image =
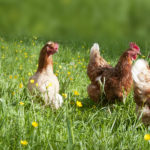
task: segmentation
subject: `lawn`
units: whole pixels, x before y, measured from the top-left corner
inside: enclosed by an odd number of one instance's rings
[[[54,68],[54,72],[58,77],[60,84],[60,94],[63,95],[64,100],[64,104],[59,110],[55,111],[48,107],[44,107],[42,103],[35,97],[30,95],[27,88],[28,78],[33,75],[37,69],[39,53],[42,47],[48,40],[38,38],[34,36],[29,38],[15,39],[0,38],[0,117],[0,149],[3,150],[11,149],[15,150],[20,149],[44,150],[48,149],[57,150],[69,149],[82,150],[130,150],[128,149],[137,150],[148,150],[150,146],[148,141],[144,141],[144,135],[150,133],[149,128],[145,127],[137,117],[135,111],[135,105],[132,91],[126,100],[125,104],[118,104],[103,106],[101,104],[97,105],[89,99],[86,88],[90,82],[86,73],[86,68],[89,60],[90,48],[93,42],[57,41],[60,45],[59,52],[53,56]],[[98,41],[101,46],[101,54],[108,62],[114,66],[122,52],[128,48],[129,41],[108,41],[103,40]],[[137,41],[141,48],[142,56],[140,56],[146,59],[149,51],[148,46],[149,42],[141,42]],[[76,103],[78,101],[82,102],[82,107],[78,107]],[[38,124],[35,128],[32,124],[35,120]],[[24,145],[20,143],[24,140],[28,142]]]

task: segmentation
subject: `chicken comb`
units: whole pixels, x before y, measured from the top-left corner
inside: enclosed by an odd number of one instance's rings
[[[138,47],[136,44],[137,43],[131,42],[130,41],[130,45],[129,43],[131,50],[132,48],[138,50],[136,51],[140,51],[139,45]]]

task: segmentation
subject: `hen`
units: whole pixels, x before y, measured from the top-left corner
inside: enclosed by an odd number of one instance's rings
[[[116,66],[114,67],[109,66],[106,62],[103,67],[102,65],[96,67],[94,71],[94,68],[92,71],[97,73],[92,73],[94,74],[94,78],[90,77],[91,81],[91,83],[88,87],[87,89],[89,97],[96,102],[99,102],[100,96],[104,93],[108,102],[113,103],[116,101],[114,100],[124,101],[131,88],[133,82],[132,78],[131,69],[132,65],[132,61],[136,59],[138,54],[140,54],[140,48],[134,43],[130,43],[130,48],[125,51],[121,56]],[[99,56],[99,50],[94,48],[91,52],[90,57],[90,59],[94,59],[91,61],[96,62],[97,62],[97,58],[93,57],[93,53],[95,56]],[[101,64],[101,62],[98,63]]]
[[[141,59],[140,59],[136,61],[132,68],[132,73],[134,84],[134,99],[136,103],[136,108],[138,115],[140,115],[142,116],[142,120],[145,125],[149,125],[150,123],[150,68],[148,64],[145,60]]]
[[[40,92],[45,102],[45,105],[49,105],[53,108],[57,109],[62,105],[63,101],[62,97],[59,94],[59,84],[58,80],[56,76],[53,72],[53,64],[52,55],[56,53],[58,50],[58,44],[53,42],[48,42],[42,49],[40,53],[38,67],[37,72],[29,79],[28,88],[31,93],[34,93],[35,90]]]

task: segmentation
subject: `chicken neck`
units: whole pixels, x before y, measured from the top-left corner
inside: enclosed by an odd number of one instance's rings
[[[48,56],[47,55],[47,54],[43,55],[40,55],[39,60],[39,62],[37,72],[41,72],[39,73],[46,72],[48,74],[54,73],[53,72],[53,62],[52,55]]]

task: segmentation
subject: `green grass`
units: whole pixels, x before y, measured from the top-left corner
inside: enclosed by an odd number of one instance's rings
[[[126,101],[125,104],[118,104],[103,106],[94,104],[88,97],[86,89],[90,82],[86,73],[86,67],[88,63],[90,49],[92,42],[84,43],[86,42],[67,42],[59,41],[60,45],[59,52],[53,56],[54,64],[54,71],[58,76],[60,84],[60,94],[66,93],[68,97],[64,101],[63,105],[59,110],[54,111],[49,107],[45,107],[34,97],[30,95],[27,89],[28,78],[36,71],[39,53],[46,40],[32,38],[19,40],[9,40],[0,38],[0,43],[0,122],[0,149],[4,150],[11,149],[15,150],[18,149],[33,149],[37,150],[40,149],[46,150],[47,149],[59,150],[64,149],[87,150],[120,150],[137,149],[148,150],[150,145],[148,141],[144,141],[144,136],[146,133],[150,133],[149,129],[142,124],[140,120],[138,120],[135,111],[135,104],[133,98],[133,93],[131,92]],[[101,50],[102,56],[114,66],[117,62],[120,55],[128,46],[128,41],[120,41],[111,42],[109,41],[99,41],[102,51]],[[143,55],[147,56],[149,50],[148,47],[148,42],[137,42],[141,47]],[[82,101],[83,107],[76,107],[76,100]],[[29,144],[23,147],[20,143],[21,140],[26,140]],[[32,127],[32,122],[35,121],[39,124],[37,128]],[[75,96],[73,93],[75,90],[79,92],[79,96]],[[22,88],[18,88],[20,84],[24,84]],[[24,102],[24,105],[20,105],[19,102]],[[70,75],[66,74],[70,71]]]

